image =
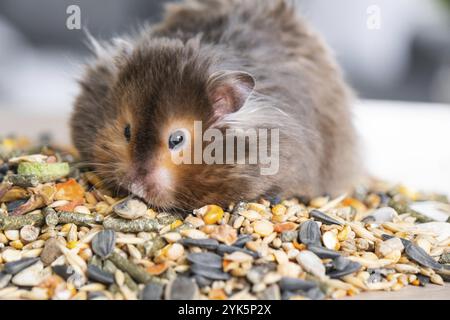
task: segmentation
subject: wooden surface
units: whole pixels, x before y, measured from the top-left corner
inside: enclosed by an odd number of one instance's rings
[[[344,300],[450,300],[450,283],[448,283],[444,286],[430,284],[425,287],[421,287],[409,286],[402,289],[398,291],[388,292],[379,291],[371,292],[365,292],[359,295],[352,297],[345,298]]]

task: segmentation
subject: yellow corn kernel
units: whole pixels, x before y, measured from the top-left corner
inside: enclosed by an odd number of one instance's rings
[[[176,220],[172,223],[171,223],[170,227],[172,230],[177,228],[183,224],[184,223],[180,220]]]
[[[72,249],[76,247],[77,247],[78,243],[78,241],[69,241],[66,246],[68,247],[66,248]]]
[[[224,216],[224,212],[222,208],[216,205],[209,205],[201,209],[205,211],[202,215],[205,223],[211,225],[211,224],[215,224],[222,220],[223,216]]]
[[[277,216],[282,216],[286,214],[287,209],[284,205],[280,204],[276,204],[272,209],[272,213]]]
[[[23,244],[20,240],[14,240],[9,243],[10,246],[16,249],[20,250],[22,249],[24,245]]]

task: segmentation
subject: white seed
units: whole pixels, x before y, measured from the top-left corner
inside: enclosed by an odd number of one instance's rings
[[[185,219],[185,223],[191,224],[194,228],[199,228],[205,225],[205,224],[204,220],[198,217],[197,217],[190,215]]]
[[[288,250],[287,255],[289,259],[290,260],[295,259],[300,252],[299,250],[294,248],[295,249],[292,249]]]
[[[280,264],[285,264],[289,262],[289,260],[288,256],[285,252],[280,250],[277,250],[273,252],[273,254],[275,258],[279,265]]]
[[[74,212],[76,213],[85,214],[89,214],[91,213],[89,209],[85,206],[78,206],[74,208]]]
[[[431,244],[427,239],[420,237],[421,238],[417,238],[416,241],[417,246],[418,246],[424,250],[427,254],[430,254],[431,250]]]
[[[236,262],[241,263],[249,261],[253,261],[253,257],[243,252],[242,252],[237,251],[230,254],[225,255],[224,259],[227,260]]]
[[[118,286],[123,286],[125,279],[124,273],[122,271],[118,269],[118,271],[117,269],[114,275],[115,276],[115,280]]]
[[[2,254],[2,258],[6,263],[20,260],[22,258],[22,254],[21,251],[14,249],[6,249]]]
[[[338,250],[339,248],[339,242],[337,238],[337,234],[335,232],[331,231],[328,231],[324,233],[322,237],[322,240],[326,248],[333,250]]]
[[[244,211],[239,213],[239,214],[244,217],[248,220],[252,222],[255,221],[260,220],[263,218],[260,213],[257,212],[253,210],[248,210]]]
[[[413,265],[405,264],[396,264],[394,267],[398,272],[412,274],[416,274],[420,272],[420,269],[417,267]]]
[[[320,258],[312,252],[307,250],[304,250],[299,253],[296,258],[297,261],[304,270],[320,278],[324,278],[326,270]]]
[[[274,225],[270,222],[266,220],[263,220],[255,222],[254,227],[254,232],[255,232],[261,236],[265,237],[271,234],[274,230]]]
[[[441,276],[437,274],[433,274],[430,278],[430,280],[432,283],[440,285],[444,285],[444,282]]]
[[[182,238],[180,234],[176,232],[171,232],[167,233],[162,236],[167,242],[172,243],[178,242],[181,238]]]
[[[25,225],[20,231],[20,235],[21,239],[27,242],[31,242],[36,240],[38,238],[40,231],[41,230],[37,227],[30,225]]]
[[[245,217],[244,216],[240,216],[236,218],[233,224],[233,228],[238,229],[241,227],[245,219]]]
[[[176,260],[180,258],[184,253],[184,248],[181,244],[175,243],[173,244],[171,244],[166,253],[166,257],[171,260]]]
[[[396,251],[403,251],[404,247],[403,244],[399,238],[392,238],[385,241],[379,243],[376,247],[376,252],[377,254],[382,256],[383,257],[389,255],[391,252]]]
[[[23,286],[35,286],[39,285],[48,274],[48,272],[44,272],[44,267],[43,262],[39,261],[33,265],[21,271],[14,276],[11,281],[16,285]]]
[[[17,230],[5,230],[4,233],[8,240],[12,241],[19,240],[20,238],[19,231]]]
[[[300,266],[298,264],[291,262],[288,263],[279,265],[278,264],[277,271],[281,276],[288,277],[290,277],[297,278],[300,274],[302,270]]]
[[[140,201],[136,199],[129,199],[124,201],[120,202],[114,206],[114,212],[119,216],[125,219],[137,219],[143,217],[147,212],[147,205],[141,201]]]
[[[131,244],[127,244],[127,248],[129,253],[131,257],[137,260],[141,260],[142,259],[142,255],[140,251],[133,245]]]
[[[207,239],[208,237],[205,233],[199,230],[193,229],[184,229],[186,230],[181,230],[180,233],[182,236],[187,237],[192,239],[196,239],[198,240],[203,239]]]

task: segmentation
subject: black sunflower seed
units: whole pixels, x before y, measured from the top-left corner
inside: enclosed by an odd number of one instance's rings
[[[6,273],[14,275],[25,269],[30,266],[37,262],[40,258],[25,258],[20,260],[6,263],[3,270]]]
[[[113,284],[115,280],[114,279],[114,275],[108,272],[102,270],[98,267],[94,265],[90,264],[88,267],[87,271],[87,275],[90,280],[105,284]]]
[[[359,263],[351,261],[343,270],[335,270],[328,273],[327,275],[332,278],[337,279],[335,278],[340,278],[347,275],[351,274],[360,270],[362,266]]]
[[[217,240],[213,239],[196,239],[187,238],[180,240],[179,243],[185,246],[193,246],[210,250],[215,250],[219,246],[219,242]]]
[[[4,272],[0,272],[0,289],[2,289],[6,287],[9,283],[12,277],[12,275]]]
[[[247,242],[252,241],[252,239],[253,239],[251,235],[240,235],[239,238],[231,245],[238,247],[244,247]]]
[[[187,255],[187,260],[193,264],[203,265],[204,266],[214,268],[222,269],[222,257],[214,253],[206,252],[204,253],[192,253]]]
[[[195,274],[195,275],[199,275],[204,277],[208,279],[217,280],[228,280],[231,278],[230,274],[224,272],[216,268],[206,267],[201,265],[193,264],[190,268],[191,272]]]
[[[165,298],[168,300],[191,300],[195,299],[198,293],[198,287],[194,279],[182,276],[179,276],[167,284],[165,294]]]
[[[258,253],[245,248],[236,247],[234,246],[230,246],[222,244],[220,244],[217,248],[217,253],[221,254],[219,255],[229,254],[233,253],[237,251],[245,253],[255,258],[259,258],[259,254]]]
[[[405,253],[408,257],[421,265],[425,267],[428,267],[434,270],[438,270],[443,268],[443,266],[437,262],[430,256],[421,248],[414,244],[408,241],[409,242],[404,242],[405,249]]]
[[[321,241],[321,235],[319,227],[316,222],[312,221],[313,220],[308,220],[301,224],[300,231],[298,236],[300,242],[307,245],[311,245],[322,246]]]
[[[319,221],[320,221],[325,224],[330,225],[342,225],[342,223],[341,223],[335,219],[334,219],[322,212],[318,210],[313,210],[310,212],[310,216]]]
[[[317,284],[315,282],[311,281],[304,280],[296,278],[284,277],[279,281],[279,286],[282,291],[293,291],[304,290],[306,291],[311,289],[317,287]]]
[[[56,274],[62,278],[67,281],[71,276],[75,274],[75,272],[72,267],[70,267],[63,265],[54,265],[56,266],[52,266],[52,271]]]
[[[94,253],[103,258],[106,258],[110,256],[114,249],[116,240],[116,234],[114,230],[108,229],[109,230],[104,230],[97,233],[95,237],[92,240],[91,246]]]
[[[311,251],[321,258],[324,259],[333,259],[341,256],[339,252],[326,248],[314,245],[309,245],[308,248],[309,251]]]
[[[148,283],[144,288],[141,294],[141,300],[161,300],[163,295],[163,285],[158,283]]]

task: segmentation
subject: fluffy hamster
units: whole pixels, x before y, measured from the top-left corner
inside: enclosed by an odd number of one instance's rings
[[[167,5],[164,21],[159,24],[143,28],[138,34],[104,43],[93,42],[96,58],[87,68],[81,83],[81,92],[76,100],[71,123],[73,141],[83,159],[113,188],[121,188],[142,198],[155,207],[189,209],[213,203],[225,205],[232,201],[256,199],[260,196],[302,196],[335,195],[352,187],[359,169],[359,162],[355,131],[351,117],[351,93],[330,53],[317,34],[295,13],[295,9],[282,0],[193,0]],[[173,149],[179,144],[188,144],[179,133],[181,129],[192,133],[195,120],[203,122],[203,129],[215,127],[222,131],[228,128],[279,128],[279,172],[274,175],[260,175],[261,164],[189,164],[175,165],[171,159]]]

